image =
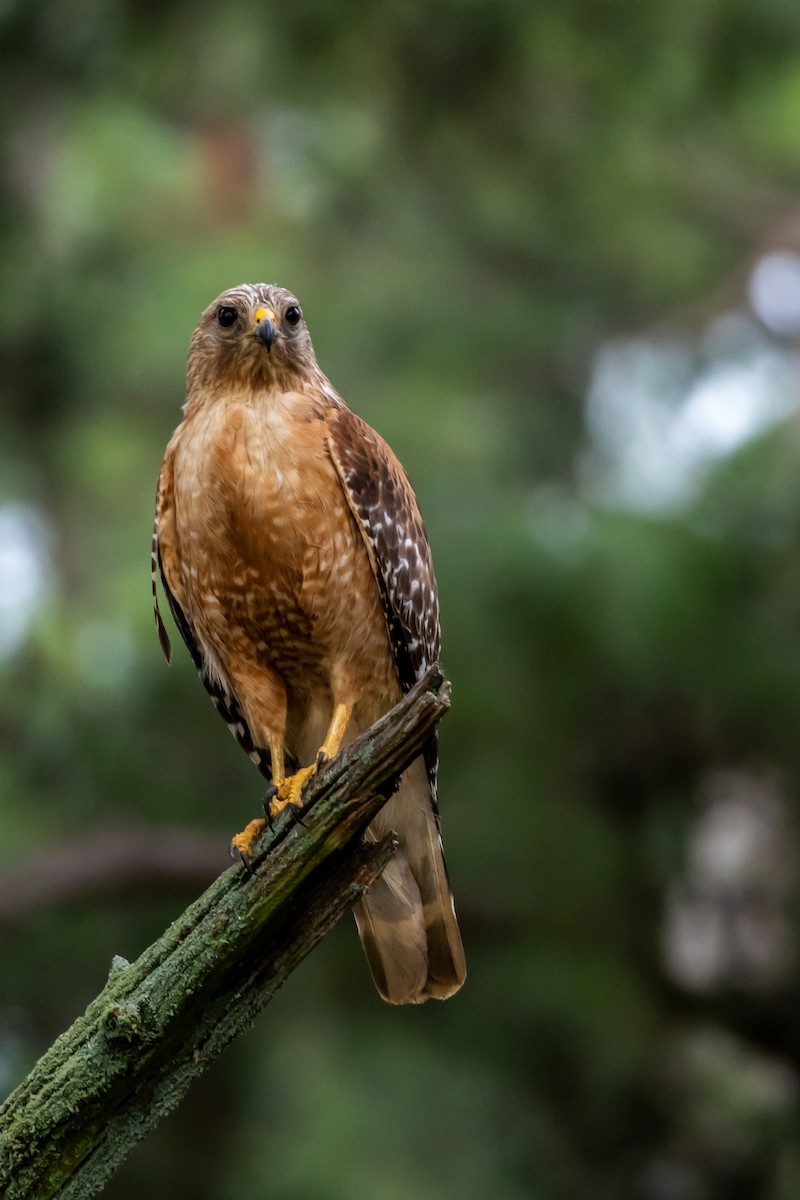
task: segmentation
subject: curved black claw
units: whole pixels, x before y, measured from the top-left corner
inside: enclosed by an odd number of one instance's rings
[[[232,859],[236,862],[240,862],[246,873],[249,877],[255,877],[258,873],[253,866],[252,859],[248,852],[240,850],[232,844],[229,852]]]
[[[316,759],[316,765],[317,769],[321,768],[321,767],[326,760],[326,756],[324,751],[321,748],[318,752]]]
[[[278,787],[274,784],[270,784],[266,790],[263,799],[263,808],[268,826],[271,832],[274,831],[273,821],[270,807],[273,799],[278,793]]]
[[[302,826],[304,828],[308,828],[308,827],[302,818],[302,810],[295,805],[290,803],[286,807],[289,811],[293,824]]]

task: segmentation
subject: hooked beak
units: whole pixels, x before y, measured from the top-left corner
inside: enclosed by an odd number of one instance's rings
[[[275,319],[275,313],[270,309],[261,307],[255,312],[256,326],[253,332],[255,337],[263,344],[268,352],[278,335],[276,327],[274,323]]]

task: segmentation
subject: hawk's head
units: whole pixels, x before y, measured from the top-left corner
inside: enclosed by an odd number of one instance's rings
[[[191,338],[187,372],[190,393],[195,388],[255,387],[277,385],[287,390],[318,370],[312,345],[298,300],[286,289],[270,284],[243,284],[223,292],[204,312]]]

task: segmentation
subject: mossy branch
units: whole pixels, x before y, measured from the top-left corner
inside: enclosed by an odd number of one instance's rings
[[[366,844],[360,834],[384,802],[398,774],[415,758],[449,705],[449,685],[435,666],[398,705],[321,771],[307,787],[305,825],[298,825],[286,812],[262,838],[255,861],[258,874],[250,878],[240,865],[228,869],[132,964],[115,958],[105,987],[80,1018],[54,1043],[0,1109],[0,1194],[8,1200],[81,1200],[96,1194],[138,1141],[179,1102],[192,1080],[256,1017],[296,966],[379,875],[394,850],[391,839]]]

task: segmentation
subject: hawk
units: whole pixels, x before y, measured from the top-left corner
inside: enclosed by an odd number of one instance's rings
[[[319,368],[299,301],[288,291],[272,284],[241,285],[222,293],[204,312],[189,344],[185,414],[167,447],[159,478],[152,555],[153,596],[158,633],[168,662],[172,651],[158,608],[156,580],[159,573],[173,618],[218,712],[270,785],[265,802],[269,818],[288,805],[300,805],[302,788],[321,763],[390,709],[440,655],[440,633],[437,588],[429,545],[417,501],[403,468],[385,441],[348,407]],[[449,997],[464,983],[465,960],[442,851],[437,806],[437,745],[434,737],[402,776],[398,789],[369,827],[368,836],[378,839],[395,830],[400,846],[381,877],[355,908],[357,926],[377,989],[387,1002],[402,1004]],[[265,821],[254,820],[231,845],[245,861]]]

